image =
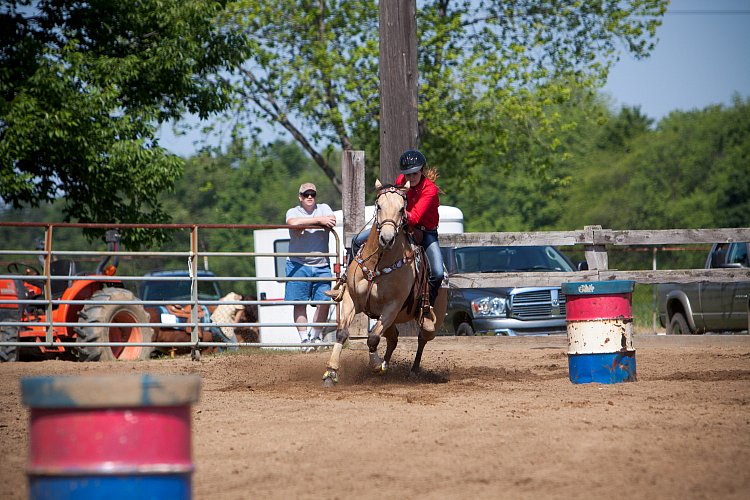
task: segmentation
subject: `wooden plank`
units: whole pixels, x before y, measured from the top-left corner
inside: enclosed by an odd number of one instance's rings
[[[594,281],[630,280],[643,284],[671,283],[710,282],[739,282],[750,281],[750,269],[716,269],[662,270],[643,270],[629,271],[607,270],[594,270],[574,272],[543,272],[503,273],[475,273],[455,274],[449,277],[450,286],[460,288],[476,288],[522,286],[557,286],[565,282]]]
[[[562,282],[595,281],[599,279],[598,271],[566,272],[533,272],[511,273],[476,273],[454,274],[449,277],[449,287],[468,288],[508,287],[521,286],[559,286]]]
[[[565,246],[588,243],[593,243],[584,231],[558,231],[536,232],[477,232],[458,234],[439,234],[440,245],[444,247],[455,246],[481,246],[498,245],[529,246],[542,245]]]
[[[746,268],[739,269],[696,269],[674,270],[646,270],[624,271],[599,271],[601,281],[612,279],[625,280],[632,280],[642,284],[675,283],[714,282],[741,282],[750,281],[750,269]]]
[[[695,244],[722,242],[750,241],[750,228],[685,229],[653,230],[625,230],[595,229],[596,226],[588,226],[582,230],[570,231],[504,232],[476,232],[460,234],[440,234],[440,246],[467,246],[508,245],[525,246],[542,245],[565,246],[590,244],[591,245],[615,245],[619,246],[634,245]]]
[[[676,244],[693,244],[750,241],[750,228],[713,228],[711,229],[679,229],[657,230],[619,230],[603,229],[594,231],[594,243],[608,245],[653,245]]]

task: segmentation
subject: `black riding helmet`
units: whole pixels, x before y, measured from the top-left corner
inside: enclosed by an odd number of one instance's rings
[[[426,166],[426,158],[422,153],[416,150],[408,150],[401,155],[399,163],[400,167],[400,172],[403,174],[409,174],[414,173]]]

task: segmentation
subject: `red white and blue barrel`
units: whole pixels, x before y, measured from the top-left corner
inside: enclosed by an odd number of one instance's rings
[[[30,408],[28,479],[30,500],[53,499],[191,499],[191,477],[193,472],[191,436],[191,404],[199,399],[200,376],[110,375],[77,377],[34,377],[21,379],[22,402]]]
[[[574,383],[614,383],[636,381],[636,360],[632,337],[633,316],[632,311],[632,294],[634,287],[634,281],[615,280],[609,281],[562,283],[562,291],[566,297],[566,314],[568,342],[569,379]]]

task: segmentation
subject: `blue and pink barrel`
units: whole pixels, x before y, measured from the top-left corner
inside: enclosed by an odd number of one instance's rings
[[[562,283],[562,291],[566,296],[569,374],[570,381],[574,383],[603,383],[607,384],[636,381],[636,361],[633,338],[632,293],[634,289],[634,281],[614,280],[606,281]]]
[[[191,478],[193,471],[191,436],[191,404],[199,400],[200,376],[107,375],[78,377],[34,377],[21,379],[22,400],[30,409],[28,477],[29,499],[150,499],[191,499]]]

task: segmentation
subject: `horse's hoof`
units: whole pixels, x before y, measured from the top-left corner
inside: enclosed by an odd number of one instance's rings
[[[419,378],[420,374],[419,371],[416,371],[410,370],[409,374],[409,378],[413,380]]]
[[[327,388],[334,387],[338,382],[338,376],[336,370],[327,369],[323,376],[323,386]]]
[[[384,363],[383,359],[379,357],[378,352],[371,352],[369,356],[369,360],[371,369],[376,373],[380,371],[383,363]]]
[[[374,368],[374,372],[379,375],[383,375],[387,372],[388,368],[388,365],[386,361],[382,361],[382,363],[378,366]]]

